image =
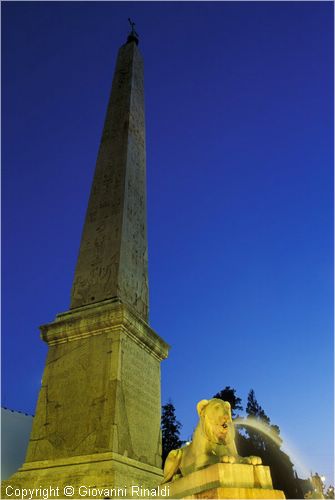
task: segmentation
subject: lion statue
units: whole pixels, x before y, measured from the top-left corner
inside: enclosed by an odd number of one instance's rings
[[[167,457],[164,468],[164,478],[162,483],[166,483],[212,464],[221,462],[226,463],[242,463],[256,465],[262,464],[261,458],[253,456],[249,457],[241,457],[238,455],[235,443],[235,430],[231,415],[231,408],[230,403],[219,399],[214,398],[210,400],[201,400],[197,405],[197,411],[199,415],[199,422],[194,432],[191,442],[185,446],[179,449],[170,451]]]

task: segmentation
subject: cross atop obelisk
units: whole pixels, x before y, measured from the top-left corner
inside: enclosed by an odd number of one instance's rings
[[[138,47],[138,36],[134,29],[134,24],[129,20],[132,29],[126,42],[119,50],[113,82],[97,159],[95,173],[86,216],[72,290],[71,309],[110,299],[130,305],[146,322],[148,318],[148,291],[146,209],[146,173],[143,62]]]
[[[128,36],[127,42],[136,41],[134,42],[138,45],[139,40],[139,36],[135,30],[135,23],[129,18],[128,17],[128,21],[131,27],[131,31],[129,35]]]

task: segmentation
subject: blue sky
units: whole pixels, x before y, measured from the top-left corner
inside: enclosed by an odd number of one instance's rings
[[[67,310],[83,222],[118,48],[126,39],[129,15],[135,20],[145,65],[150,306],[150,325],[172,346],[170,356],[162,365],[162,399],[174,401],[185,439],[190,436],[196,423],[195,404],[230,384],[245,403],[249,389],[254,388],[259,403],[295,449],[306,469],[332,476],[333,435],[333,29],[333,2],[2,2],[2,204],[3,251],[2,402],[7,407],[33,413],[43,371],[46,347],[39,338],[38,325],[52,321],[56,314]]]

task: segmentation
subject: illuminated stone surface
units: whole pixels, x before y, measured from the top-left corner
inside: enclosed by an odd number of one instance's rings
[[[199,422],[193,434],[191,442],[179,449],[170,451],[165,463],[163,484],[169,485],[169,497],[174,498],[247,498],[285,498],[283,491],[274,490],[269,467],[261,465],[261,459],[255,456],[245,457],[239,456],[235,444],[235,427],[231,415],[231,407],[229,402],[214,398],[210,400],[201,400],[197,405]]]
[[[170,498],[229,499],[261,499],[265,498],[270,499],[285,499],[284,493],[273,488],[269,467],[261,465],[233,464],[219,463],[221,464],[215,464],[189,474],[168,484],[169,488]]]
[[[216,463],[233,463],[259,465],[262,463],[261,458],[256,456],[244,457],[239,456],[237,450],[235,442],[235,428],[231,413],[231,407],[229,402],[214,398],[210,400],[200,400],[197,405],[197,410],[199,417],[199,422],[194,432],[190,443],[177,450],[171,450],[164,464],[164,483],[168,483],[178,475],[186,476],[195,471]]]
[[[135,42],[122,45],[119,51],[102,137],[98,154],[95,173],[86,216],[72,290],[71,308],[74,308],[116,297],[123,302],[132,306],[144,320],[148,321],[148,279],[146,213],[146,169],[143,60]]]
[[[160,420],[161,412],[160,381],[160,362],[168,355],[168,346],[148,325],[148,304],[144,104],[143,81],[143,62],[134,39],[120,48],[83,232],[73,286],[70,311],[58,314],[54,322],[41,327],[42,338],[49,346],[47,359],[25,462],[15,474],[2,484],[2,498],[14,496],[6,493],[6,487],[31,488],[59,488],[57,498],[64,498],[63,488],[68,485],[74,487],[77,498],[79,485],[93,488],[114,487],[127,488],[127,498],[131,497],[131,485],[154,488],[162,481]],[[34,498],[44,497],[35,492]],[[111,496],[104,494],[97,497],[102,498]]]
[[[58,315],[54,322],[41,327],[42,337],[50,345],[25,463],[21,469],[5,483],[22,487],[63,486],[127,487],[134,484],[146,487],[155,487],[162,480],[160,418],[161,410],[160,387],[160,361],[167,356],[168,346],[149,326],[124,304],[108,301]]]
[[[160,362],[166,355],[167,346],[144,321],[140,319],[124,305],[111,302],[94,305],[58,315],[55,322],[41,327],[43,338],[50,346],[38,402],[38,410],[35,417],[26,460],[31,461],[107,452],[111,451],[160,468]]]
[[[2,483],[2,498],[19,498],[12,493],[14,488],[25,489],[33,489],[37,492],[32,495],[32,498],[47,498],[37,490],[41,488],[47,488],[50,492],[48,498],[66,498],[65,487],[72,487],[73,495],[66,495],[73,498],[123,498],[137,498],[136,494],[131,496],[131,485],[152,488],[161,482],[161,469],[148,465],[115,453],[114,452],[77,456],[68,458],[25,463],[13,477]],[[96,494],[93,490],[113,489],[121,489],[121,494]],[[12,495],[6,495],[6,488],[9,488],[8,492]],[[90,490],[94,493],[86,494]]]

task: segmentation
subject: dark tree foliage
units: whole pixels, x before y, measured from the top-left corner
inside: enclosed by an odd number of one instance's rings
[[[289,456],[283,452],[277,444],[267,435],[249,427],[245,429],[247,435],[239,434],[237,438],[237,444],[239,452],[242,456],[256,455],[261,457],[264,464],[270,466],[274,489],[284,490],[286,498],[303,498],[303,494],[296,474]],[[255,418],[266,424],[279,435],[280,431],[278,426],[270,424],[270,419],[257,401],[253,389],[248,393],[248,401],[246,410],[247,418]]]
[[[270,420],[268,416],[267,416],[262,408],[259,404],[256,399],[254,390],[252,389],[249,391],[247,403],[246,412],[248,416],[253,417],[259,418],[265,422],[265,423],[269,424]]]
[[[249,391],[246,410],[247,418],[255,418],[262,421],[265,425],[270,425],[270,419],[265,413],[263,409],[259,404],[256,399],[254,391],[252,389]],[[266,450],[266,442],[265,435],[247,426],[246,431],[253,446],[258,452]]]
[[[170,400],[168,403],[162,406],[161,428],[162,432],[162,460],[164,465],[166,458],[168,454],[171,450],[180,448],[184,442],[180,438],[180,430],[182,426],[179,421],[177,421],[175,413],[175,407]]]
[[[228,401],[230,403],[232,412],[232,417],[234,418],[238,416],[237,411],[243,411],[243,408],[241,404],[242,399],[237,396],[236,395],[236,390],[230,387],[231,386],[226,386],[226,387],[215,395],[213,397],[224,401]]]

